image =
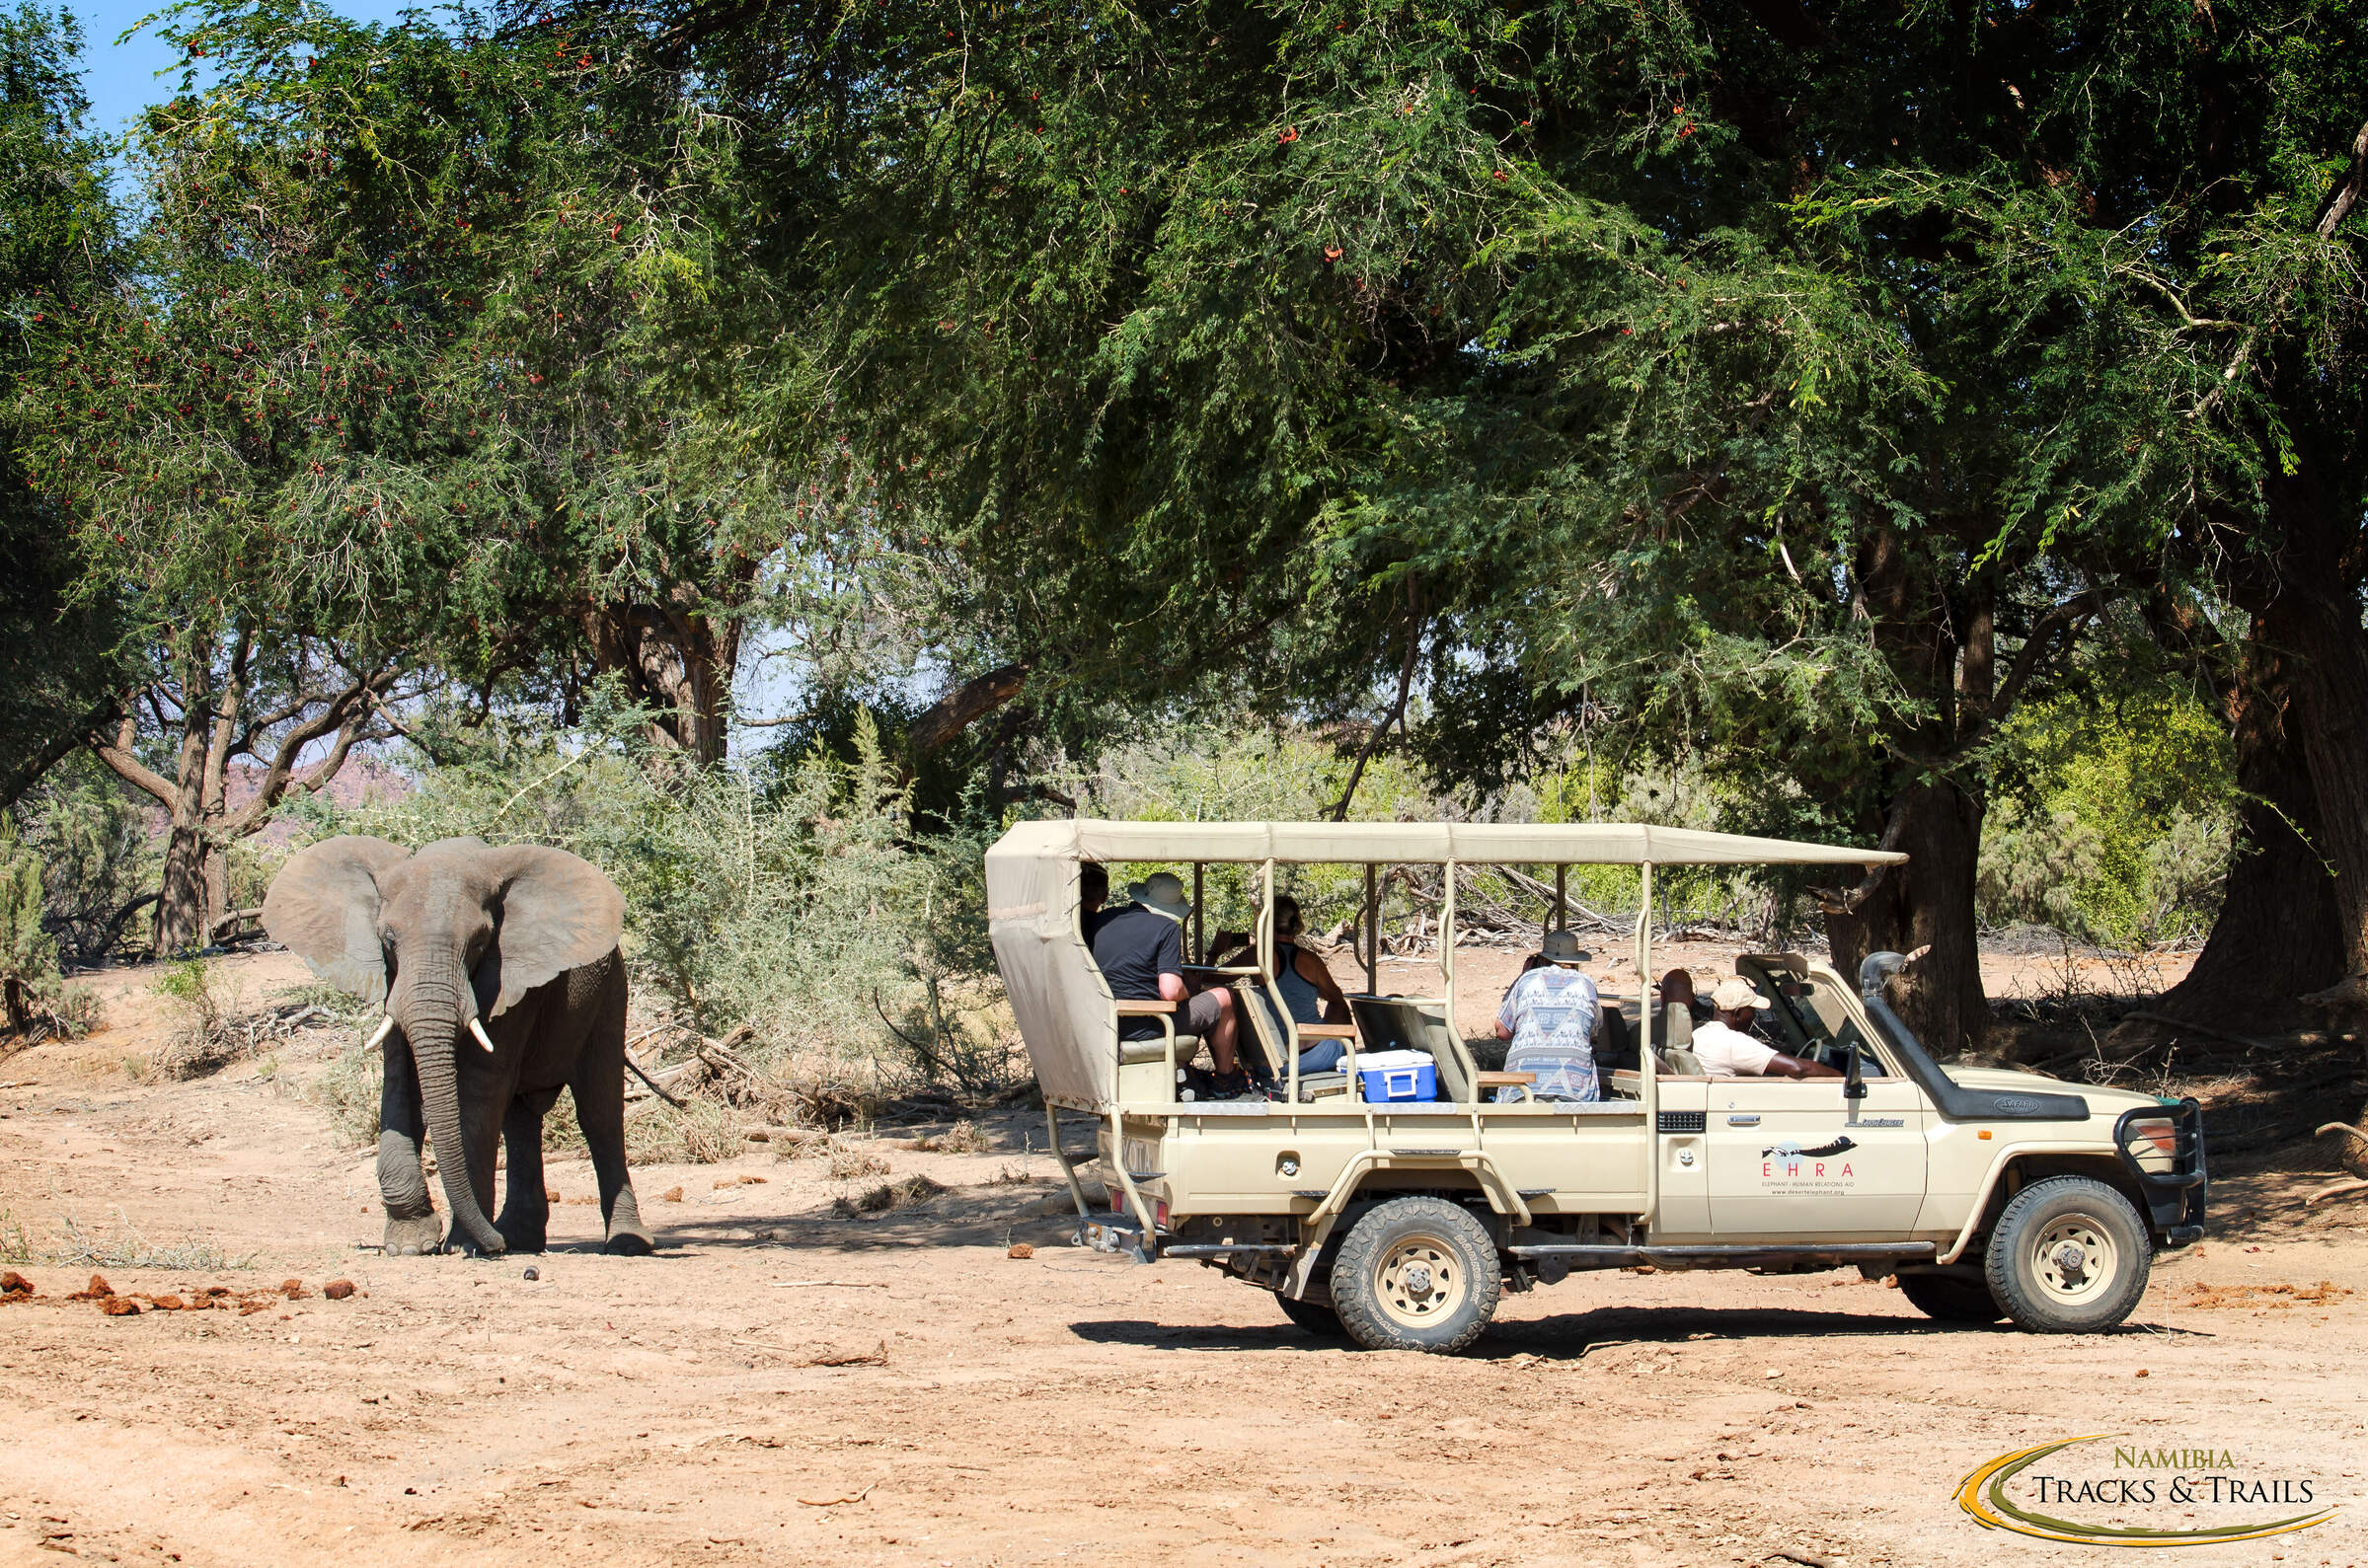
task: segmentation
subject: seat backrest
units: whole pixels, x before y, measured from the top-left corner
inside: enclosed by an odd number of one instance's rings
[[[1694,1021],[1691,1008],[1684,1006],[1658,1008],[1655,1019],[1655,1041],[1670,1048],[1690,1051]]]
[[[1707,1069],[1698,1056],[1689,1049],[1673,1046],[1660,1053],[1670,1075],[1684,1077],[1709,1077]]]
[[[1243,1061],[1254,1077],[1278,1083],[1287,1077],[1289,1063],[1288,1034],[1281,1014],[1263,983],[1255,977],[1238,977],[1233,983],[1237,1014],[1248,1024],[1246,1029],[1237,1030],[1237,1042]],[[1260,1073],[1258,1058],[1262,1058],[1266,1072]]]

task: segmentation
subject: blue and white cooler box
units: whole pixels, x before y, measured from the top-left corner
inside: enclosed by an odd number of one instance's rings
[[[1368,1102],[1433,1101],[1437,1098],[1436,1063],[1428,1053],[1413,1050],[1392,1050],[1357,1054],[1355,1061],[1363,1099]]]

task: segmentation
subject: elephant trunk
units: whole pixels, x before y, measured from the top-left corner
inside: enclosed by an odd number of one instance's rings
[[[474,995],[467,995],[466,977],[438,972],[420,975],[415,985],[403,1027],[412,1044],[427,1130],[437,1153],[441,1180],[456,1232],[489,1256],[505,1252],[505,1243],[478,1204],[460,1113],[456,1056],[461,1031],[475,1014]]]

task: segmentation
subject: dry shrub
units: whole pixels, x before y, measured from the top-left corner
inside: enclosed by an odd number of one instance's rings
[[[829,1174],[835,1180],[851,1180],[873,1175],[884,1175],[891,1169],[888,1161],[870,1148],[833,1139],[829,1149]]]
[[[314,1080],[309,1090],[311,1097],[326,1109],[334,1130],[349,1147],[372,1147],[379,1136],[383,1078],[383,1052],[354,1039],[345,1044]]]
[[[860,1214],[880,1214],[911,1205],[922,1203],[951,1190],[923,1174],[915,1173],[899,1180],[880,1184],[854,1198],[841,1197],[834,1202],[834,1211],[840,1218],[852,1218]]]
[[[169,1002],[175,1025],[154,1059],[154,1070],[166,1079],[185,1080],[207,1076],[253,1054],[255,1040],[237,1027],[234,1015],[235,988],[202,958],[193,958],[170,964],[153,988]]]
[[[989,1137],[975,1122],[966,1120],[955,1124],[945,1133],[915,1141],[916,1151],[964,1155],[985,1152],[990,1146]]]

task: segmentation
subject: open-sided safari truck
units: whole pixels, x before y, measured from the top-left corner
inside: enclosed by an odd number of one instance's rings
[[[1906,960],[1879,952],[1864,964],[1858,988],[1795,953],[1747,954],[1736,968],[1770,1003],[1763,1026],[1785,1053],[1838,1068],[1843,1078],[1711,1078],[1669,1035],[1690,1031],[1690,1014],[1652,1005],[1649,910],[1656,865],[1887,863],[1895,854],[1638,825],[1069,822],[1020,823],[986,855],[993,946],[1045,1102],[1056,1154],[1064,1109],[1096,1119],[1110,1207],[1099,1213],[1062,1154],[1087,1243],[1139,1256],[1194,1258],[1271,1292],[1299,1325],[1380,1347],[1458,1351],[1483,1331],[1504,1291],[1525,1291],[1577,1270],[1740,1268],[1781,1273],[1858,1266],[1871,1278],[1895,1273],[1908,1300],[1933,1316],[2060,1332],[2101,1331],[2122,1321],[2140,1300],[2154,1250],[2198,1237],[2206,1185],[2199,1107],[2118,1089],[2067,1085],[2021,1072],[1941,1068],[1882,999],[1882,985]],[[1635,995],[1604,997],[1598,1062],[1635,1035],[1637,1068],[1611,1073],[1599,1103],[1531,1099],[1523,1074],[1484,1074],[1454,1027],[1457,866],[1639,866]],[[1114,1002],[1082,933],[1079,867],[1086,860],[1190,864],[1245,863],[1260,867],[1256,962],[1198,975],[1236,990],[1241,1051],[1272,1074],[1268,1098],[1233,1101],[1180,1099],[1180,1072],[1200,1042],[1174,1032],[1175,1004]],[[1364,994],[1349,996],[1357,1026],[1340,1073],[1300,1075],[1301,1026],[1273,999],[1276,867],[1312,862],[1365,867]],[[1438,997],[1378,995],[1377,872],[1405,863],[1443,866]],[[1386,1050],[1425,1054],[1436,1098],[1410,1100],[1357,1069],[1356,1054]],[[1120,1012],[1159,1017],[1158,1039],[1121,1040]]]

